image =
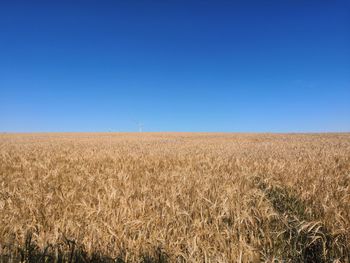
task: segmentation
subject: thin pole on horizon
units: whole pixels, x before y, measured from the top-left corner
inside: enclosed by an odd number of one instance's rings
[[[140,122],[138,122],[138,129],[140,133],[143,131],[143,127],[144,125]]]

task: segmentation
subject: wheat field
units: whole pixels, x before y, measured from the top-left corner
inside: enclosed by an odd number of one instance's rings
[[[204,133],[78,133],[4,134],[0,135],[0,262],[350,262],[350,133],[318,134],[234,134]]]

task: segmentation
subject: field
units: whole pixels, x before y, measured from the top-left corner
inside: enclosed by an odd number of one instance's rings
[[[228,134],[194,133],[83,133],[77,134],[50,133],[46,134],[0,134],[0,262],[161,262],[350,262],[350,134]]]

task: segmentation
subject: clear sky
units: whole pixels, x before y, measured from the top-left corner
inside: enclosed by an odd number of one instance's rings
[[[20,1],[0,1],[0,131],[14,132],[53,131],[138,131],[137,122],[143,122],[145,131],[291,132],[350,131],[350,1],[342,1],[169,1]]]

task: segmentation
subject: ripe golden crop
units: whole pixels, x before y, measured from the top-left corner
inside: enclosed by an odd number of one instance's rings
[[[81,262],[93,260],[111,262],[179,262],[270,262],[274,261],[297,262],[350,262],[350,134],[224,134],[196,133],[145,133],[53,134],[0,134],[0,261],[53,262]]]

